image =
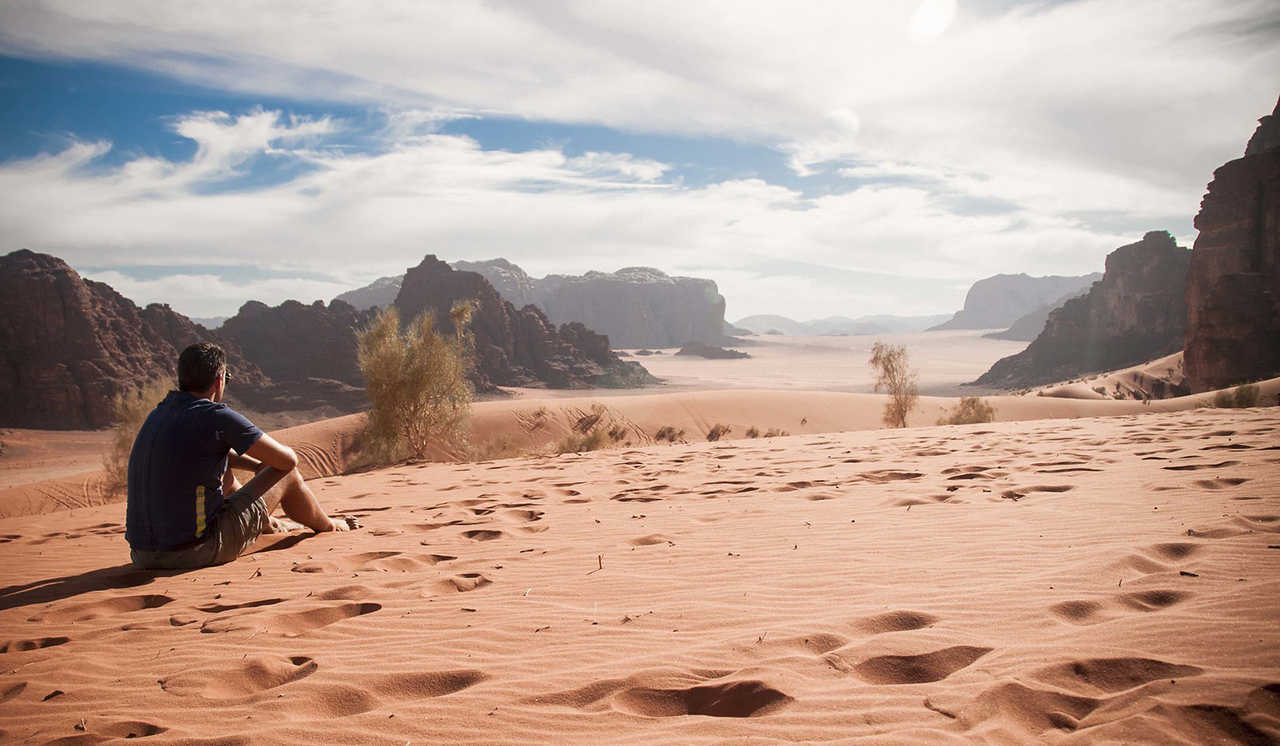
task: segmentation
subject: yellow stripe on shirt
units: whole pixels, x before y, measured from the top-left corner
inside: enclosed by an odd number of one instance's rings
[[[198,485],[196,489],[196,502],[195,506],[196,516],[196,538],[202,537],[206,529],[205,500],[205,489],[203,485]]]

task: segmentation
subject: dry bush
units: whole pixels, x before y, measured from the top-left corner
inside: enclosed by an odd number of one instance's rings
[[[776,437],[782,437],[789,436],[790,432],[777,428],[771,428],[762,436],[767,438]]]
[[[437,331],[431,314],[422,314],[402,330],[397,309],[390,307],[382,311],[368,327],[359,333],[359,361],[371,405],[365,437],[366,447],[375,459],[388,463],[406,457],[424,457],[433,444],[449,448],[466,448],[466,427],[473,393],[467,377],[472,363],[470,336],[465,330],[465,320],[454,314],[457,334],[450,336]]]
[[[745,430],[745,436],[748,438],[758,438],[760,434],[759,430],[754,425]]]
[[[981,398],[976,397],[962,397],[960,403],[952,410],[937,421],[937,425],[953,425],[992,422],[995,418],[995,409]]]
[[[717,423],[711,428],[706,437],[707,441],[717,441],[732,432],[732,427]]]
[[[902,345],[889,345],[877,340],[872,347],[872,355],[868,362],[876,373],[875,391],[885,390],[890,395],[883,416],[884,423],[891,427],[906,427],[908,414],[918,401],[917,371],[910,370],[906,347]]]
[[[1248,408],[1257,406],[1260,396],[1260,390],[1258,386],[1253,384],[1242,384],[1231,390],[1222,390],[1216,393],[1213,400],[1213,406],[1220,408]]]
[[[114,395],[111,404],[111,416],[114,423],[108,448],[103,455],[103,465],[107,475],[107,491],[122,495],[127,489],[128,465],[134,441],[141,426],[152,410],[162,401],[172,389],[171,382],[161,379],[156,379],[142,384],[139,388]]]
[[[479,462],[516,457],[525,455],[523,451],[512,436],[504,433],[496,436],[477,445],[472,446],[469,453],[469,460]]]
[[[674,443],[683,440],[686,431],[682,429],[677,430],[674,426],[667,425],[661,427],[655,434],[655,440],[659,442],[664,441]]]
[[[572,424],[572,432],[556,445],[556,453],[582,452],[596,450],[624,440],[629,432],[627,426],[615,419],[616,415],[601,403],[593,403],[589,412],[584,413]]]

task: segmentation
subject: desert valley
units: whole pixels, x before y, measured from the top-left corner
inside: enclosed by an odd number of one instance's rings
[[[131,295],[214,270],[181,268],[155,283],[31,240],[0,255],[0,742],[86,744],[133,738],[166,743],[1065,743],[1280,744],[1280,101],[1236,155],[1209,174],[1190,239],[1173,226],[1149,225],[1112,243],[1096,268],[1056,275],[1010,259],[1000,272],[965,281],[963,306],[941,314],[935,305],[821,307],[844,315],[810,316],[803,297],[735,298],[746,269],[694,273],[605,249],[563,271],[549,258],[448,246],[394,253],[403,270],[317,299],[236,298],[237,309]],[[328,515],[358,528],[318,533],[284,520],[231,562],[194,569],[145,569],[131,562],[125,531],[135,433],[177,380],[179,352],[203,342],[225,350],[225,401],[295,453],[298,471]],[[356,168],[308,141],[333,129],[299,117],[305,131],[266,142],[299,142],[316,171],[372,180],[374,152]],[[613,193],[615,181],[582,187],[603,165],[649,186],[646,160],[590,151],[566,189]],[[432,148],[454,136],[428,117],[405,124],[391,115],[391,126],[419,126],[404,142]],[[304,180],[277,211],[289,213],[326,188]],[[21,185],[62,155],[40,155],[3,183]],[[195,150],[193,168],[241,145],[204,142]],[[238,199],[220,183],[183,192],[192,200]],[[512,177],[524,196],[552,189],[536,173]],[[218,179],[256,174],[231,155]],[[13,241],[19,220],[0,209],[0,236]],[[517,149],[482,152],[514,169]],[[414,417],[431,435],[415,449],[411,421]],[[890,288],[892,272],[876,270],[868,284]],[[394,212],[380,202],[362,231]],[[120,171],[165,171],[158,158]],[[160,198],[142,189],[127,204]]]

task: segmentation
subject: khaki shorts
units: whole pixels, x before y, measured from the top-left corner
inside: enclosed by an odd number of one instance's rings
[[[222,564],[233,561],[269,527],[269,515],[264,500],[241,489],[228,497],[212,518],[212,525],[203,540],[180,548],[165,550],[131,550],[131,561],[137,567],[147,569],[189,569]]]

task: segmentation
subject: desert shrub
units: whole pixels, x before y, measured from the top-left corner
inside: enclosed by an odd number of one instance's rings
[[[889,345],[876,340],[872,348],[872,355],[868,362],[876,374],[875,391],[885,390],[890,395],[883,414],[883,422],[890,427],[906,427],[908,414],[918,401],[917,372],[909,369],[909,362],[906,347],[902,345]]]
[[[789,432],[778,428],[771,428],[762,436],[768,438],[775,437],[784,437],[789,435]]]
[[[612,413],[602,403],[593,403],[589,411],[581,413],[571,426],[572,432],[557,443],[555,449],[557,453],[581,452],[596,450],[623,441],[629,433],[627,425],[615,419],[616,415]]]
[[[432,315],[423,313],[402,330],[397,309],[390,307],[380,312],[373,322],[358,334],[360,365],[371,404],[365,438],[366,447],[380,461],[393,461],[406,456],[424,457],[432,445],[454,448],[466,446],[466,426],[473,393],[468,378],[471,362],[469,335],[463,326],[455,326],[455,335],[446,335],[437,330]],[[451,316],[455,324],[466,323],[459,304]]]
[[[682,429],[677,430],[674,426],[667,425],[661,427],[655,434],[655,440],[659,442],[664,441],[674,443],[683,439],[686,431]]]
[[[708,431],[706,438],[709,441],[717,441],[732,432],[732,427],[717,423]]]
[[[952,425],[982,423],[994,421],[995,417],[995,409],[981,398],[975,397],[962,397],[958,405],[952,410],[937,421],[938,425]]]
[[[1257,406],[1260,396],[1260,390],[1258,386],[1253,384],[1242,384],[1231,390],[1221,390],[1216,393],[1213,400],[1213,406],[1220,408],[1247,408]]]
[[[103,465],[107,475],[107,490],[120,495],[126,491],[128,464],[133,444],[139,430],[148,415],[165,397],[172,388],[171,382],[160,379],[147,382],[135,389],[116,394],[111,400],[111,417],[114,423],[109,444],[103,455]]]
[[[750,426],[745,432],[745,436],[748,438],[758,438],[760,435],[760,431],[754,426]]]
[[[510,458],[523,455],[523,453],[513,437],[508,434],[501,434],[471,448],[469,456],[471,461],[487,461],[497,459]]]

